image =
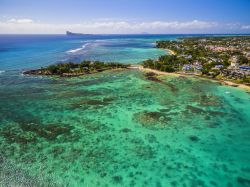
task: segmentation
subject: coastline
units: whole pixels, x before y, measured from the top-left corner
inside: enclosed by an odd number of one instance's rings
[[[181,75],[177,73],[173,73],[163,72],[161,71],[148,68],[145,68],[141,66],[138,66],[138,69],[141,71],[147,72],[151,72],[155,73],[159,75],[173,76],[177,77]]]
[[[176,55],[176,52],[173,52],[175,51],[168,49],[164,49],[171,55]]]
[[[250,92],[250,86],[244,85],[246,84],[241,84],[235,83],[231,81],[225,80],[211,79],[213,78],[199,76],[195,74],[187,74],[174,72],[174,73],[163,72],[161,71],[148,68],[144,68],[143,66],[138,66],[138,68],[137,69],[141,71],[147,72],[151,72],[155,73],[159,75],[170,76],[181,77],[179,76],[186,77],[194,77],[206,79],[212,81],[218,82],[222,84],[223,85],[227,86],[240,88]]]
[[[248,91],[250,92],[250,86],[248,86],[244,84],[239,84],[226,80],[217,80],[220,82],[224,85],[233,87],[237,87]]]

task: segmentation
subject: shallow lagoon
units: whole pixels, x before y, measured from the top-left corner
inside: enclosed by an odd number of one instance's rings
[[[135,70],[126,71],[108,72],[70,79],[22,76],[14,72],[8,72],[8,76],[2,75],[0,89],[0,106],[1,110],[0,121],[0,149],[2,157],[1,162],[1,180],[3,184],[22,183],[26,185],[30,183],[35,186],[44,186],[48,184],[56,186],[200,186],[249,186],[250,172],[250,94],[237,88],[227,87],[210,81],[193,78],[177,77],[160,77],[160,82],[154,82],[146,79],[143,73]]]

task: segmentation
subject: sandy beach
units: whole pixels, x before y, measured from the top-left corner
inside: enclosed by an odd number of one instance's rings
[[[180,76],[180,74],[176,73],[172,73],[164,72],[152,69],[148,68],[145,68],[141,66],[140,65],[138,69],[141,71],[148,72],[152,72],[157,74],[160,75],[175,76]]]
[[[168,49],[164,49],[171,55],[176,55],[176,53],[172,50]]]
[[[249,86],[242,84],[238,84],[233,82],[221,80],[222,81],[218,81],[220,82],[224,85],[235,87],[241,88],[246,90],[249,91],[250,91],[250,86]]]
[[[155,73],[159,75],[169,76],[173,76],[180,77],[178,76],[190,77],[194,77],[194,76],[198,78],[203,78],[213,81],[222,83],[224,85],[233,87],[237,87],[245,90],[250,91],[250,86],[249,86],[242,84],[238,84],[230,81],[224,80],[219,80],[213,79],[206,77],[201,77],[195,74],[176,73],[172,73],[164,72],[161,71],[148,68],[144,68],[143,66],[135,66],[132,68],[130,69],[139,69],[141,71],[147,72],[151,72]]]

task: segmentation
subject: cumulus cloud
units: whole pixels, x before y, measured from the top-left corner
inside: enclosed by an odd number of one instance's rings
[[[214,22],[211,22],[195,20],[182,22],[178,21],[158,21],[144,22],[113,20],[113,21],[109,19],[105,20],[99,20],[88,22],[84,22],[76,24],[57,24],[36,22],[31,19],[12,19],[5,21],[0,21],[0,33],[24,33],[28,34],[33,33],[41,34],[65,33],[66,29],[75,32],[87,33],[98,34],[106,34],[113,33],[117,34],[128,33],[128,34],[135,33],[147,32],[152,33],[207,33],[212,32],[220,27],[218,23]]]

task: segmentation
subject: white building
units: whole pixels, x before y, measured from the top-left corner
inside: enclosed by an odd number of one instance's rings
[[[230,64],[231,63],[230,67],[233,68],[238,68],[239,66],[239,60],[238,56],[232,56],[229,60]]]

